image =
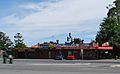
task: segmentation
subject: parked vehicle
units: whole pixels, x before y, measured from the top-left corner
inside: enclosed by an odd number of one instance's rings
[[[61,55],[56,55],[55,60],[63,60],[63,56]]]
[[[75,58],[75,56],[73,55],[68,55],[67,58],[69,60],[74,60]]]

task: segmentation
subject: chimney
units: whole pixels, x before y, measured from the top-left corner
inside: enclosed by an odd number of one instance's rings
[[[59,40],[56,40],[56,43],[59,44]]]

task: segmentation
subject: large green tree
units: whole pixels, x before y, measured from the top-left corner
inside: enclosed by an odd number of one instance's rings
[[[100,32],[99,30],[96,36],[96,41],[100,44],[98,45],[102,45],[102,43],[107,42],[109,42],[112,47],[113,45],[114,53],[113,51],[115,57],[116,56],[120,56],[120,0],[117,0],[113,3],[115,3],[115,6],[109,5],[109,7],[106,7],[109,9],[108,14],[107,12],[108,17],[104,19],[102,23],[100,25]]]
[[[13,48],[13,43],[10,39],[8,35],[7,37],[6,34],[4,32],[0,32],[0,50],[6,50],[4,51],[11,50],[12,46]]]
[[[96,37],[96,41],[100,42],[99,43],[99,45],[101,45],[105,42],[109,42],[109,39],[110,41],[112,37],[116,35],[118,26],[115,18],[111,17],[107,18],[106,17],[100,25],[100,32],[99,30]]]
[[[114,54],[115,56],[119,56],[120,54],[120,25],[118,25],[116,18],[112,17],[108,17],[110,18],[105,18],[101,24],[100,27],[100,32],[99,30],[96,37],[96,41],[100,44],[98,45],[101,45],[105,42],[109,42],[112,47],[113,45],[114,50]]]
[[[14,38],[15,44],[14,48],[26,48],[26,46],[24,42],[22,41],[24,41],[23,36],[19,33],[18,33],[14,36],[15,40]]]

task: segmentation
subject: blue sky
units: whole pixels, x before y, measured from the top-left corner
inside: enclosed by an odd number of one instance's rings
[[[19,32],[20,33],[24,36],[25,42],[28,46],[30,46],[38,43],[39,42],[41,43],[45,41],[54,41],[57,39],[59,39],[62,44],[65,40],[66,42],[66,36],[69,34],[67,33],[72,33],[73,38],[79,38],[84,39],[85,42],[89,42],[93,39],[94,39],[96,34],[99,29],[100,22],[101,22],[104,17],[106,17],[107,10],[106,7],[107,6],[113,2],[113,0],[87,0],[89,1],[83,0],[0,0],[0,31],[5,32],[13,41],[13,36],[17,33]]]

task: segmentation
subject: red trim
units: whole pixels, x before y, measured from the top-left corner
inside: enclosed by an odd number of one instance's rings
[[[56,49],[76,49],[74,50],[79,49],[89,49],[102,50],[113,50],[113,47],[96,47],[84,46],[57,46]]]
[[[113,47],[97,47],[98,50],[113,50]]]

